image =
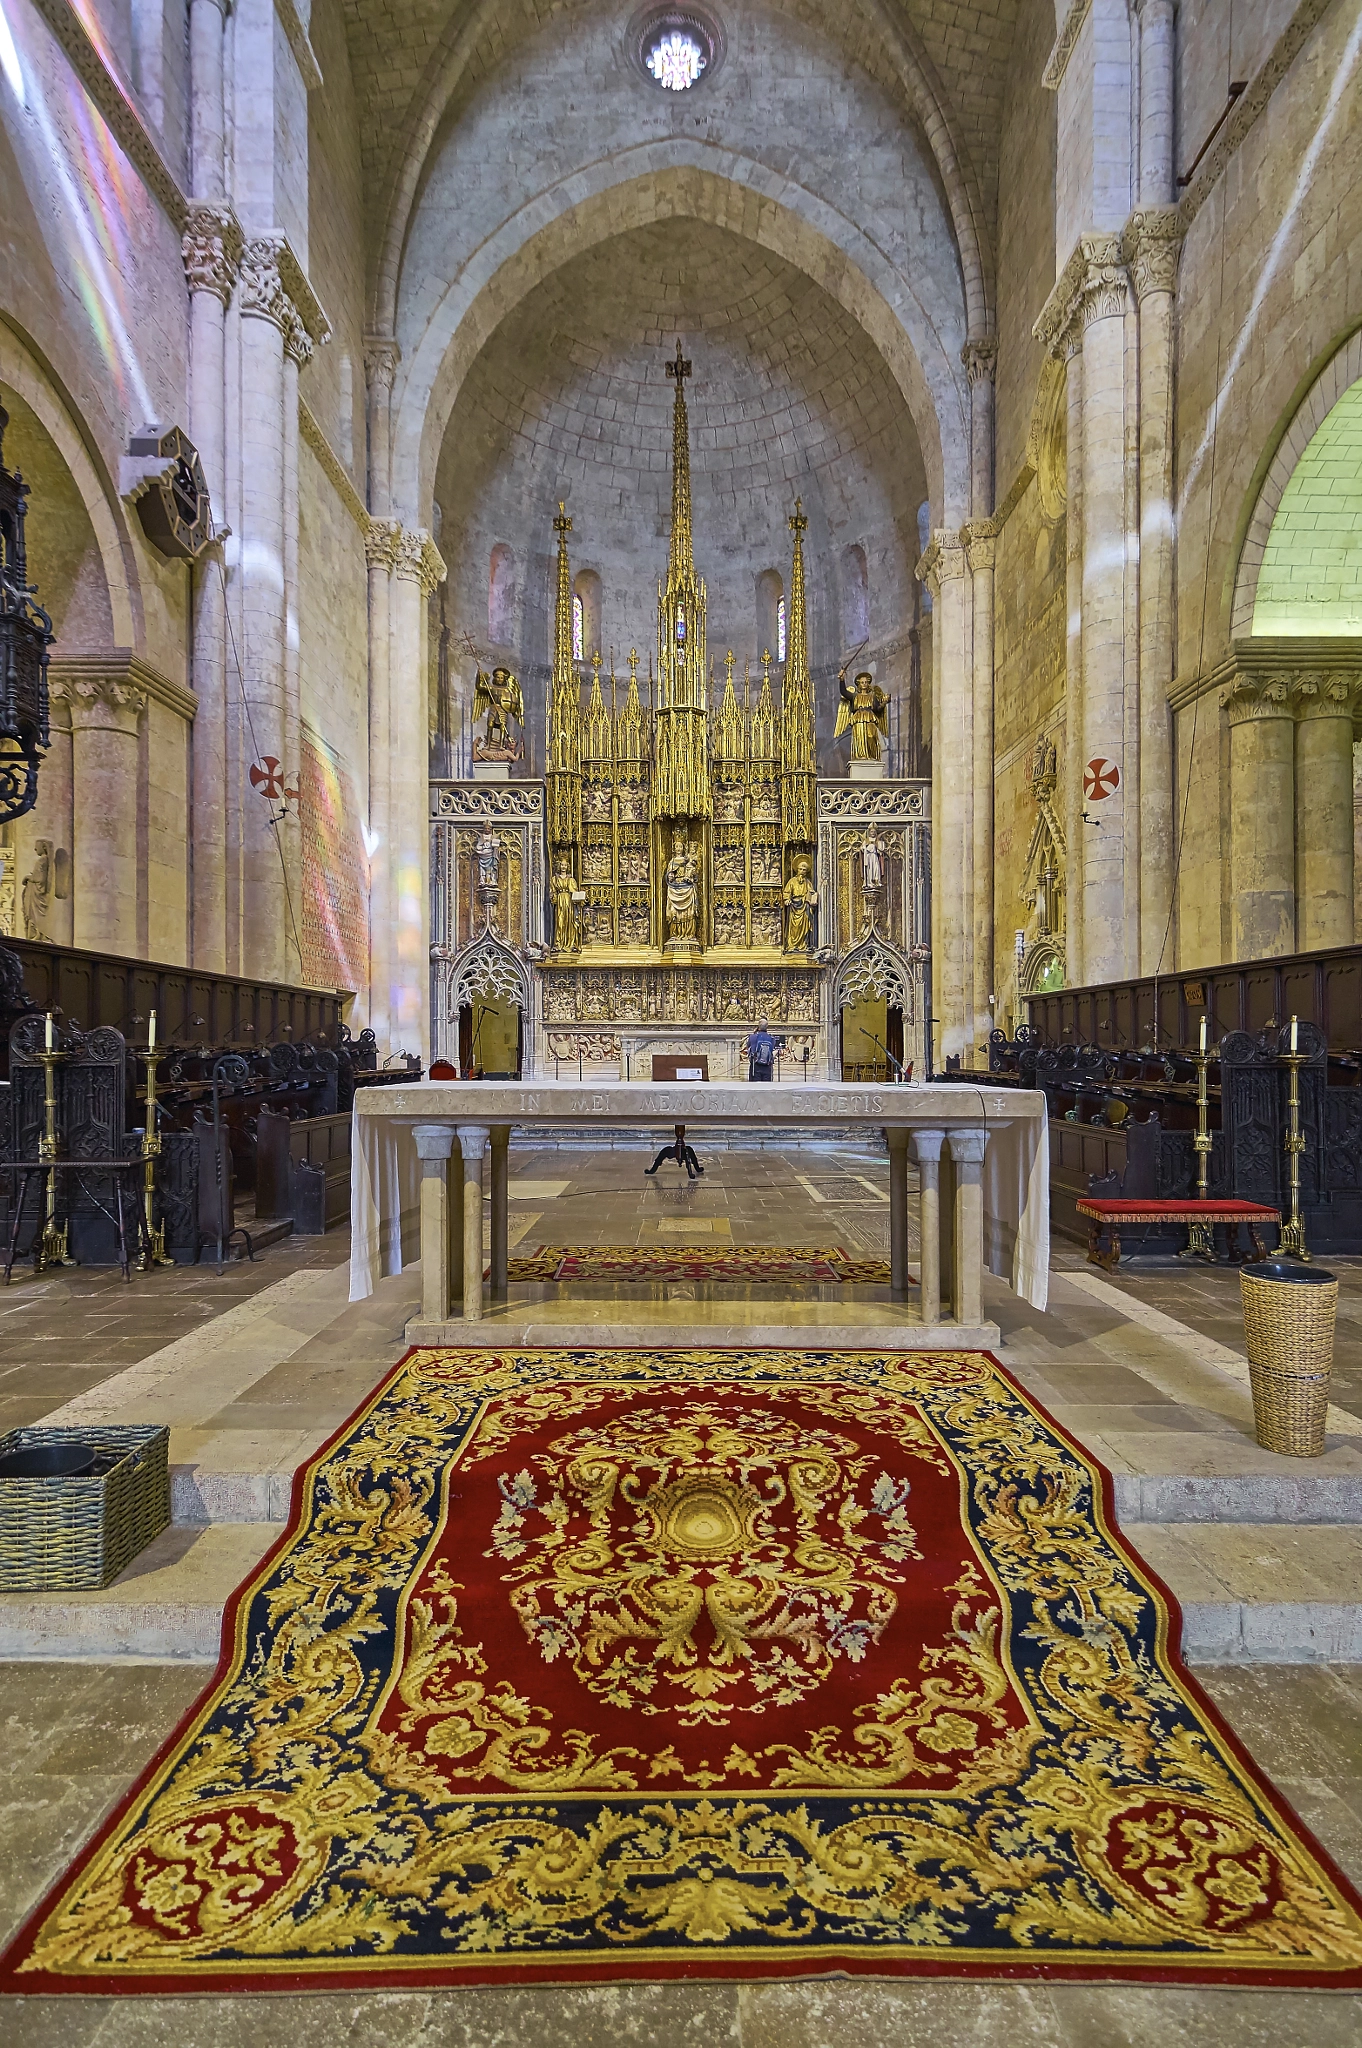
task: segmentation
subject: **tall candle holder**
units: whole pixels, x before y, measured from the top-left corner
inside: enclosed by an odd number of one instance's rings
[[[156,1051],[153,1038],[147,1048],[139,1053],[146,1065],[145,1124],[141,1154],[145,1162],[143,1198],[145,1222],[145,1236],[138,1269],[145,1271],[157,1266],[171,1266],[175,1262],[166,1254],[164,1223],[157,1225],[154,1220],[155,1162],[163,1147],[157,1122],[158,1108],[158,1065],[162,1054]]]
[[[1208,1069],[1210,1056],[1206,1044],[1206,1019],[1202,1018],[1200,1047],[1195,1056],[1197,1067],[1197,1129],[1192,1142],[1197,1158],[1197,1201],[1208,1201],[1208,1163],[1212,1145],[1208,1124]],[[1190,1258],[1196,1257],[1216,1261],[1213,1225],[1204,1220],[1193,1218],[1188,1221],[1188,1242],[1183,1257]]]
[[[57,1174],[50,1172],[45,1175],[45,1201],[43,1231],[34,1253],[34,1273],[56,1265],[72,1265],[76,1263],[69,1251],[68,1224],[57,1222]],[[38,1159],[45,1164],[55,1162],[59,1157],[55,1072],[58,1065],[67,1055],[50,1042],[38,1054],[44,1069],[44,1129],[38,1145]]]
[[[1279,1251],[1291,1254],[1306,1263],[1313,1258],[1305,1243],[1300,1201],[1300,1158],[1306,1147],[1305,1137],[1300,1127],[1300,1068],[1310,1056],[1298,1050],[1298,1019],[1293,1016],[1290,1027],[1290,1050],[1281,1055],[1288,1068],[1287,1125],[1284,1143],[1288,1164],[1289,1217],[1280,1225]]]

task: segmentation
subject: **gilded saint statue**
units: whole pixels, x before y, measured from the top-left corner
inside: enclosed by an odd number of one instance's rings
[[[551,886],[555,950],[562,955],[580,951],[581,940],[575,899],[577,887],[567,855],[560,854],[555,865]]]
[[[696,943],[698,935],[699,897],[699,860],[695,849],[679,832],[673,842],[673,851],[665,872],[665,912],[669,941]]]
[[[512,736],[511,721],[523,726],[524,714],[522,692],[517,678],[506,667],[498,666],[488,675],[480,666],[476,674],[473,705],[473,723],[486,716],[487,724],[485,734],[473,740],[473,757],[475,761],[494,762],[511,762],[519,759],[523,751],[523,740]]]
[[[808,856],[800,856],[795,860],[793,872],[784,887],[782,898],[786,913],[785,950],[790,953],[805,953],[810,947],[818,898],[817,890],[812,880],[812,866]]]
[[[846,671],[841,670],[838,680],[840,701],[833,737],[839,738],[850,729],[852,736],[852,761],[880,761],[880,735],[888,736],[888,699],[867,671],[858,672],[851,687],[847,684]]]

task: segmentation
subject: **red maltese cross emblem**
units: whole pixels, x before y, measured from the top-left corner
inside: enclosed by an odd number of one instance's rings
[[[1116,764],[1101,757],[1096,757],[1087,764],[1084,777],[1085,794],[1089,800],[1100,800],[1112,795],[1119,786],[1121,778],[1119,768]]]

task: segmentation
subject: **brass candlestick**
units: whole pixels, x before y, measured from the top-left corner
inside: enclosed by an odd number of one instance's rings
[[[158,1127],[157,1069],[161,1056],[151,1043],[141,1055],[146,1065],[145,1126],[143,1135],[145,1240],[138,1267],[144,1271],[158,1265],[169,1266],[175,1262],[166,1254],[164,1224],[157,1226],[154,1221],[155,1162],[162,1148]]]
[[[54,1171],[45,1175],[45,1203],[43,1231],[34,1248],[34,1272],[38,1273],[50,1266],[76,1264],[68,1248],[68,1225],[57,1223],[57,1177]],[[38,1055],[43,1064],[45,1079],[44,1108],[44,1130],[38,1146],[39,1160],[44,1163],[55,1162],[59,1156],[55,1077],[56,1065],[67,1056],[53,1046],[46,1046]]]
[[[1306,1263],[1313,1257],[1305,1245],[1300,1203],[1300,1157],[1307,1143],[1300,1127],[1300,1103],[1299,1080],[1300,1068],[1308,1056],[1299,1052],[1297,1042],[1297,1020],[1293,1015],[1290,1028],[1290,1050],[1281,1056],[1288,1066],[1287,1132],[1283,1143],[1288,1162],[1289,1219],[1280,1226],[1279,1252],[1290,1253]]]
[[[1197,1156],[1197,1200],[1204,1203],[1208,1198],[1208,1163],[1212,1145],[1208,1124],[1208,1098],[1207,1075],[1210,1055],[1205,1044],[1205,1018],[1202,1022],[1202,1043],[1196,1055],[1198,1078],[1197,1106],[1198,1122],[1192,1145]],[[1198,1257],[1214,1261],[1216,1257],[1213,1226],[1203,1219],[1193,1218],[1188,1222],[1188,1244],[1182,1258]]]

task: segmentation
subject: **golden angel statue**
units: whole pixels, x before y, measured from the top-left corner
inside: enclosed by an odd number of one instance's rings
[[[502,665],[494,668],[490,675],[479,666],[476,673],[473,704],[473,721],[475,725],[485,715],[488,721],[485,735],[474,740],[472,752],[475,760],[489,762],[511,762],[519,759],[523,751],[523,739],[512,740],[510,721],[523,726],[524,714],[522,693],[517,677]]]
[[[880,758],[880,735],[888,736],[888,699],[867,671],[859,672],[849,688],[844,669],[839,672],[838,683],[840,699],[834,733],[836,739],[848,731],[852,732],[852,761],[878,762]]]
[[[811,862],[807,856],[800,856],[795,860],[793,871],[782,892],[782,899],[787,913],[785,950],[793,954],[809,951],[813,930],[813,923],[818,901],[818,891],[812,880]]]

